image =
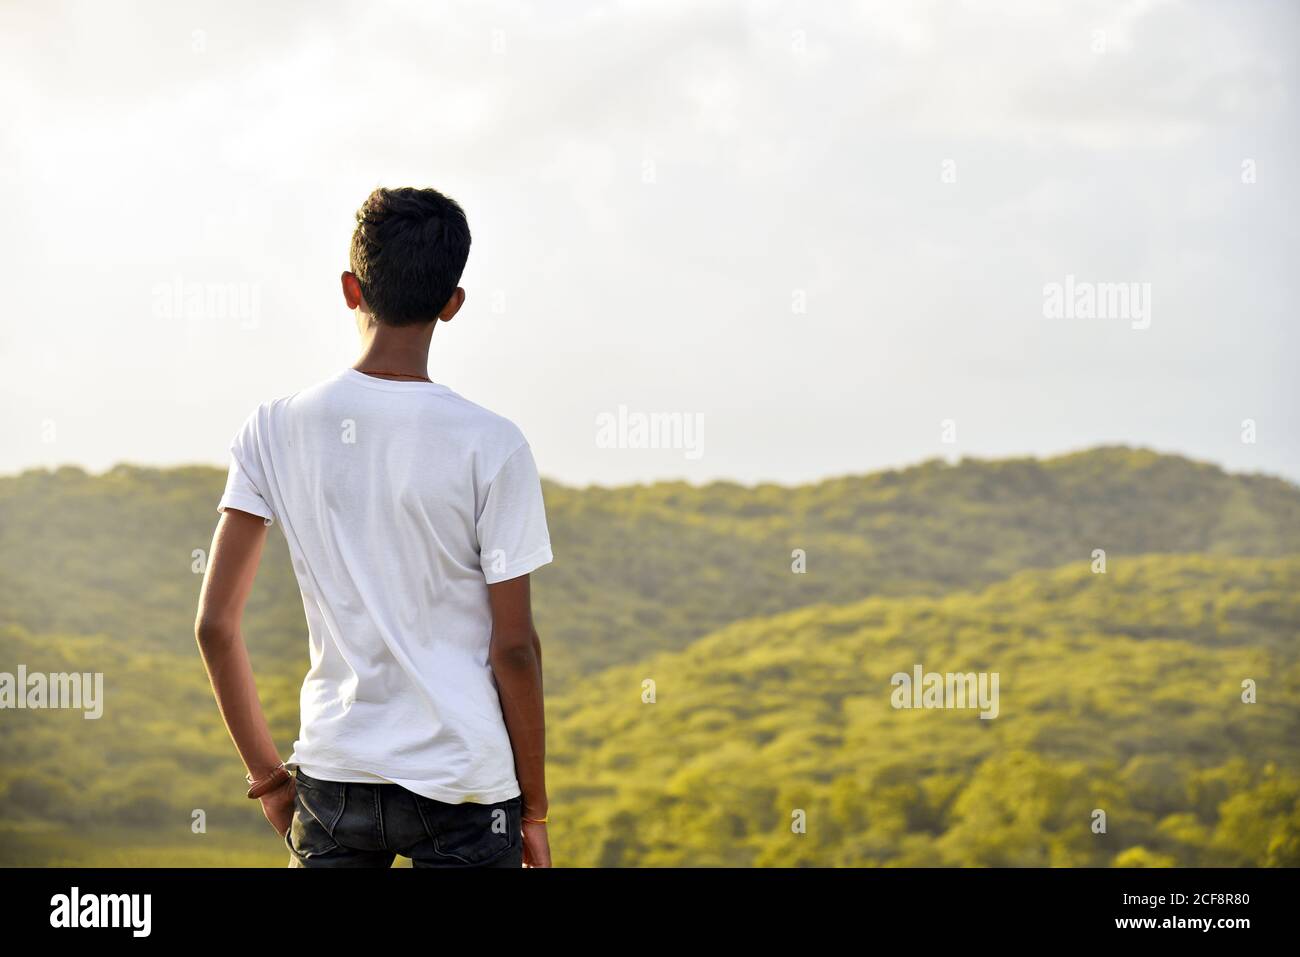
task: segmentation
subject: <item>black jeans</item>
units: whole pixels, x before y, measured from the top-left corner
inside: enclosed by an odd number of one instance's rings
[[[297,789],[294,815],[285,839],[291,853],[289,867],[390,867],[398,854],[410,858],[414,867],[522,867],[522,814],[520,797],[494,804],[449,804],[421,796],[394,784],[342,783],[313,779],[299,770],[295,774]]]

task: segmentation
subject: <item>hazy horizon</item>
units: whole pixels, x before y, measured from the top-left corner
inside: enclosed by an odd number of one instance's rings
[[[434,335],[430,375],[522,427],[544,475],[574,487],[674,480],[800,483],[947,458],[1047,457],[1108,444],[1147,447],[1224,467],[1300,480],[1300,393],[1295,374],[1300,206],[1290,160],[1300,143],[1296,58],[1300,9],[1268,3],[862,3],[810,9],[764,3],[595,2],[540,9],[504,2],[468,5],[176,3],[132,19],[86,2],[0,7],[0,71],[11,110],[0,138],[0,252],[10,277],[0,338],[0,475],[70,463],[99,473],[117,463],[222,465],[234,430],[260,401],[310,386],[356,360],[355,328],[338,290],[356,206],[377,185],[434,185],[465,205],[474,235],[462,314]],[[699,440],[656,449],[600,439],[600,420],[628,415],[680,414]]]
[[[685,483],[695,488],[714,483],[733,484],[748,488],[765,485],[774,485],[792,488],[883,472],[904,472],[922,467],[934,461],[942,461],[953,467],[968,461],[1001,462],[1028,460],[1047,462],[1100,451],[1122,449],[1137,452],[1148,452],[1158,456],[1179,458],[1201,465],[1207,465],[1221,470],[1227,475],[1248,477],[1255,476],[1279,480],[1300,488],[1300,479],[1266,470],[1233,469],[1222,463],[1186,455],[1180,452],[1138,445],[1102,444],[1078,449],[1067,449],[1042,455],[987,456],[971,454],[945,458],[939,455],[928,458],[853,472],[834,473],[803,481],[783,481],[763,479],[743,480],[723,476],[706,479],[689,479],[664,476],[648,480],[624,482],[567,482],[543,473],[542,480],[576,490],[591,488],[613,489],[660,483]],[[78,468],[97,478],[119,467],[165,470],[192,468],[210,468],[225,472],[227,462],[186,462],[158,463],[120,461],[100,469],[92,469],[74,462],[30,466],[13,472],[0,473],[0,479],[11,478],[34,471],[55,471],[61,468]]]

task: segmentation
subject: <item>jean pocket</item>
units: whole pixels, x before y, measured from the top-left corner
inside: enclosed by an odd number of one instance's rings
[[[327,853],[339,847],[334,838],[334,831],[343,810],[344,786],[334,782],[323,782],[299,777],[295,791],[295,809],[286,840],[289,847],[297,856],[305,858]]]
[[[522,839],[521,798],[516,798],[490,805],[470,803],[448,804],[420,796],[416,802],[426,829],[438,854],[471,865],[485,864],[515,848]]]

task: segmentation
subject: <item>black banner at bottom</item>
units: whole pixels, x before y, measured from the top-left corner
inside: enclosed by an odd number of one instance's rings
[[[437,947],[460,938],[509,946],[538,934],[539,943],[597,942],[619,947],[672,930],[720,932],[735,942],[747,937],[770,943],[772,933],[811,940],[848,931],[864,942],[892,939],[942,943],[1019,940],[1042,943],[1045,924],[1055,943],[1100,936],[1186,942],[1193,936],[1227,946],[1257,931],[1277,933],[1292,922],[1295,871],[1204,869],[1166,870],[630,870],[464,871],[414,870],[310,872],[267,870],[0,869],[5,927],[11,933],[78,937],[76,942],[127,945],[149,941],[209,945],[227,943],[276,949],[279,935],[346,945],[352,941]],[[621,925],[629,936],[622,944],[607,935]]]

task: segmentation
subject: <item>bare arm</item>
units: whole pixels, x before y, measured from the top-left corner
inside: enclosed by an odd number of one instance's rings
[[[261,705],[241,628],[243,610],[253,585],[268,530],[263,518],[230,508],[223,512],[216,530],[200,596],[195,626],[196,636],[220,712],[235,745],[254,781],[264,778],[281,762]],[[271,824],[282,834],[287,830],[292,813],[292,786],[280,788],[262,799],[263,808]]]
[[[545,737],[541,645],[532,620],[529,575],[488,585],[493,622],[489,655],[515,760],[516,773],[522,793],[523,816],[534,821],[547,817],[548,803],[545,781]],[[551,863],[545,825],[524,823],[525,863],[534,867],[549,867]]]

